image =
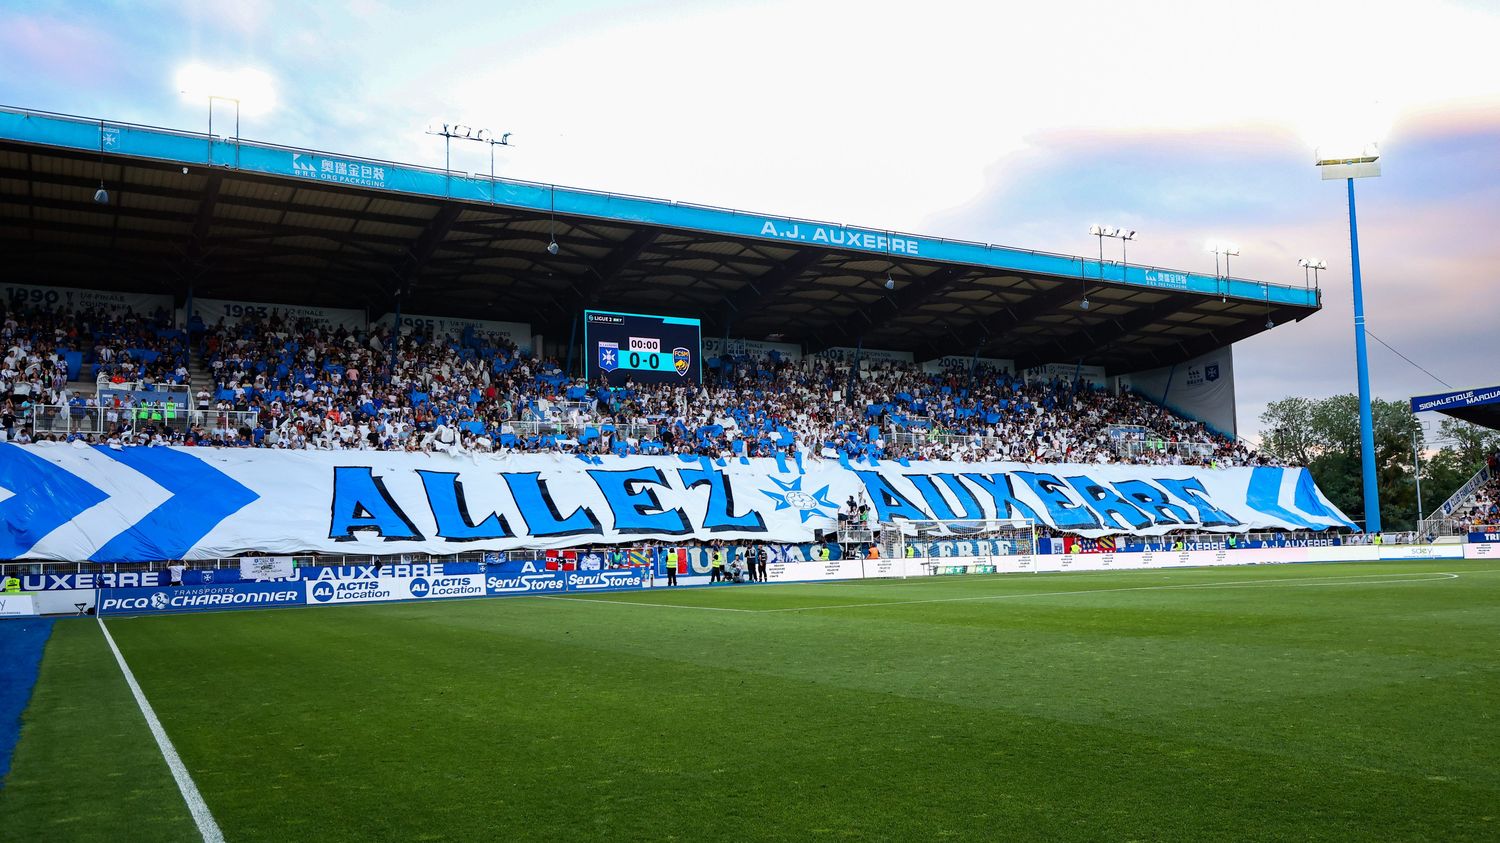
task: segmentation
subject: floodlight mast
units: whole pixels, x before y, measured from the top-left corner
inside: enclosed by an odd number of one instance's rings
[[[235,112],[234,142],[235,146],[234,168],[240,168],[240,122],[242,106],[252,113],[263,113],[273,107],[274,95],[269,77],[262,72],[250,69],[229,72],[192,64],[179,69],[176,75],[176,83],[180,93],[189,100],[206,100],[208,108],[208,136],[209,152],[207,163],[213,166],[213,108],[215,101],[233,103]]]
[[[437,123],[427,126],[426,134],[445,137],[445,191],[451,198],[451,140],[455,138],[484,143],[490,148],[490,165],[489,198],[491,203],[495,203],[495,180],[494,147],[499,146],[511,146],[510,139],[512,132],[505,132],[497,140],[489,129],[478,129],[462,124]]]
[[[1347,150],[1324,154],[1321,149],[1315,158],[1323,180],[1345,179],[1346,183],[1349,221],[1354,324],[1360,424],[1362,480],[1365,515],[1365,532],[1378,534],[1382,530],[1374,452],[1373,429],[1369,382],[1365,320],[1358,236],[1354,179],[1380,176],[1379,145],[1368,143],[1357,150]]]
[[[1099,247],[1098,270],[1099,280],[1103,280],[1104,273],[1103,266],[1103,251],[1102,240],[1107,237],[1120,240],[1122,248],[1121,266],[1122,270],[1121,277],[1123,283],[1126,279],[1126,249],[1128,241],[1135,239],[1137,232],[1131,229],[1100,224],[1092,224],[1089,229],[1089,234],[1098,238]],[[1084,296],[1080,304],[1081,309],[1087,310],[1090,304],[1087,294],[1087,285],[1085,280],[1085,287]]]

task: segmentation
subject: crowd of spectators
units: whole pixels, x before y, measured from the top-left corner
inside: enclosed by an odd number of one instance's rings
[[[1500,454],[1490,456],[1488,461],[1491,474],[1489,481],[1474,492],[1469,500],[1456,509],[1452,517],[1460,533],[1482,530],[1491,530],[1500,529]]]
[[[181,444],[241,447],[396,450],[465,453],[555,451],[597,454],[691,454],[716,458],[792,456],[927,460],[1244,465],[1263,462],[1257,453],[1133,394],[1116,394],[1075,381],[1031,381],[981,365],[928,372],[910,362],[866,361],[856,368],[839,358],[725,357],[706,361],[703,386],[585,383],[564,375],[558,361],[526,355],[502,336],[468,332],[458,337],[403,336],[396,349],[390,328],[354,329],[273,313],[268,317],[202,327],[191,335],[212,382],[192,384],[196,413],[185,413],[176,425],[161,413],[134,412],[114,398],[115,421],[104,434],[78,434],[74,438],[118,444]],[[188,368],[180,334],[164,328],[159,318],[100,319],[97,315],[45,316],[6,330],[29,337],[22,351],[36,348],[37,370],[59,371],[55,351],[64,344],[89,346],[92,360],[114,379],[141,381],[146,387],[186,383]],[[47,404],[69,404],[66,394],[48,393]]]
[[[152,388],[159,384],[186,384],[188,379],[188,357],[185,333],[173,327],[170,314],[163,312],[146,315],[131,313],[113,314],[100,310],[32,309],[16,307],[0,310],[0,345],[5,351],[0,369],[0,420],[8,441],[29,442],[32,432],[18,422],[34,417],[46,421],[61,413],[81,410],[95,402],[75,394],[68,384],[80,376],[85,364],[90,364],[101,382],[119,384],[130,383]]]

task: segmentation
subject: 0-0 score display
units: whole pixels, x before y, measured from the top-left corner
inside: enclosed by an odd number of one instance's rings
[[[622,385],[627,379],[639,383],[700,384],[701,324],[696,319],[598,311],[586,311],[584,315],[584,339],[587,376],[592,383],[602,378],[612,385]]]

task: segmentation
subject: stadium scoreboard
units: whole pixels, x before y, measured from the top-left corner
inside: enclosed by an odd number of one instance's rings
[[[622,385],[627,378],[638,383],[701,384],[701,322],[696,319],[588,310],[584,314],[584,344],[588,378],[592,382],[604,376],[611,385]]]

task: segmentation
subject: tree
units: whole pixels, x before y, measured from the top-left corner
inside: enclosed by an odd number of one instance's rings
[[[1364,504],[1358,398],[1352,394],[1319,399],[1292,396],[1269,404],[1261,419],[1265,431],[1261,449],[1285,463],[1306,466],[1328,498],[1353,519],[1362,520]],[[1420,427],[1405,403],[1377,399],[1371,403],[1377,486],[1381,502],[1382,529],[1393,531],[1413,529],[1417,520],[1412,436]]]
[[[1441,446],[1436,452],[1426,457],[1422,468],[1425,513],[1430,514],[1481,468],[1490,456],[1500,451],[1500,432],[1489,430],[1454,418],[1445,418],[1440,425],[1435,443]]]
[[[1423,505],[1428,515],[1480,469],[1490,456],[1500,451],[1500,433],[1451,418],[1441,422],[1436,443],[1442,445],[1435,453],[1424,443],[1419,423],[1407,404],[1377,399],[1371,403],[1375,458],[1383,530],[1393,531],[1413,529],[1418,518],[1413,443],[1426,452],[1422,464]],[[1362,520],[1364,510],[1358,401],[1355,395],[1341,395],[1318,399],[1294,396],[1270,403],[1260,418],[1263,426],[1262,451],[1287,464],[1306,466],[1327,497],[1354,520]]]
[[[1468,466],[1466,480],[1484,464],[1488,457],[1500,451],[1500,432],[1491,430],[1454,418],[1444,418],[1439,427],[1439,441],[1445,443],[1445,450],[1452,449],[1460,466]]]

